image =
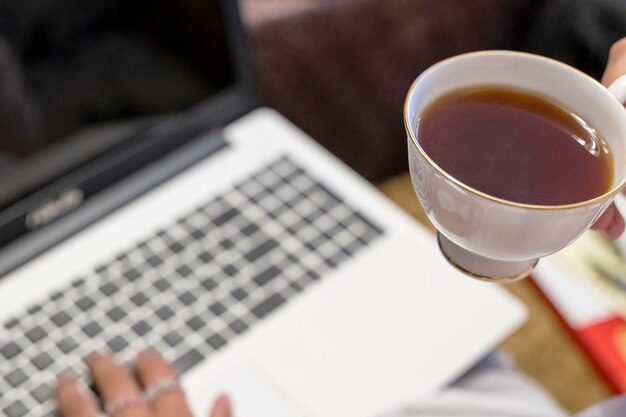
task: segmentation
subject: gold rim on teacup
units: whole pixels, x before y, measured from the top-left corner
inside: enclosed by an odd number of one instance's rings
[[[590,205],[603,200],[616,194],[623,188],[626,183],[626,177],[616,184],[608,191],[601,195],[581,202],[563,205],[540,205],[521,203],[499,198],[480,191],[465,184],[448,173],[436,164],[421,147],[418,142],[416,137],[416,133],[412,130],[408,112],[409,102],[410,97],[414,90],[417,83],[426,75],[437,68],[449,62],[475,55],[490,54],[505,54],[531,57],[534,59],[541,59],[546,60],[572,71],[572,70],[586,78],[602,88],[611,97],[619,103],[616,97],[608,91],[608,89],[596,80],[579,70],[556,60],[545,57],[527,53],[521,52],[501,50],[492,50],[466,53],[448,58],[433,65],[420,74],[411,85],[406,95],[403,110],[405,128],[414,146],[427,162],[438,172],[457,186],[464,190],[483,198],[502,204],[520,208],[540,210],[558,210],[576,208]],[[456,268],[463,269],[451,262]],[[482,279],[478,275],[476,278]]]

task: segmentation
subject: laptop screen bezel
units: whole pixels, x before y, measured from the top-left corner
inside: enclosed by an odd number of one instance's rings
[[[220,127],[229,123],[257,107],[256,85],[245,34],[238,8],[237,0],[205,0],[220,2],[228,35],[229,48],[234,72],[234,81],[231,86],[199,103],[190,109],[137,135],[58,176],[52,177],[23,197],[0,209],[0,249],[33,231],[41,229],[77,208],[83,203],[100,192],[184,144],[190,137],[181,138],[174,133],[179,126],[193,126],[195,131]],[[55,204],[59,210],[43,222],[32,222],[32,214]]]

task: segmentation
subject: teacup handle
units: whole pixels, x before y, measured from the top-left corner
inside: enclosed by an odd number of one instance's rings
[[[610,85],[608,89],[622,104],[626,103],[626,74],[621,76]]]

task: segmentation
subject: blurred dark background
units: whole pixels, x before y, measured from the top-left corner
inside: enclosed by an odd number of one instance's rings
[[[514,49],[545,55],[568,63],[599,79],[606,62],[610,45],[626,35],[626,0],[434,0],[242,0],[258,72],[261,103],[278,110],[371,181],[377,182],[406,170],[406,148],[402,114],[404,96],[413,79],[422,71],[439,60],[468,51],[488,49]]]
[[[0,141],[0,150],[7,156],[25,157],[51,143],[65,139],[80,129],[97,123],[170,113],[187,108],[232,81],[229,60],[223,45],[223,33],[215,0],[87,0],[38,0],[20,1],[0,0],[0,130],[4,133]]]
[[[601,75],[611,43],[626,35],[626,0],[240,0],[256,69],[261,104],[276,109],[372,182],[378,182],[407,169],[402,110],[404,96],[413,79],[428,66],[447,57],[469,51],[489,49],[517,49],[545,55],[570,63],[598,79]],[[229,82],[216,76],[229,59],[211,45],[219,28],[204,24],[214,11],[217,0],[0,0],[0,172],[5,172],[18,163],[28,167],[37,162],[37,152],[49,144],[63,141],[79,130],[107,121],[152,117],[183,110]],[[216,84],[206,83],[211,71]],[[96,141],[90,141],[90,149],[96,149]],[[113,141],[116,135],[98,141]]]

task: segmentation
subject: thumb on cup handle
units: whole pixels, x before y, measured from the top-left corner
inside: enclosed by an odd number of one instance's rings
[[[619,77],[608,86],[608,90],[623,104],[626,105],[626,74]],[[622,189],[622,193],[626,194],[626,188]]]
[[[626,74],[624,74],[611,83],[608,87],[608,89],[622,104],[626,104]]]
[[[623,104],[626,105],[626,74],[619,77],[608,86],[608,90]],[[626,188],[622,189],[622,193],[626,194]]]

